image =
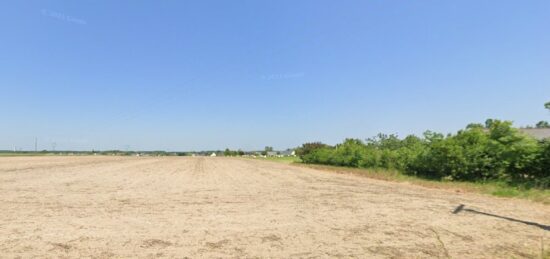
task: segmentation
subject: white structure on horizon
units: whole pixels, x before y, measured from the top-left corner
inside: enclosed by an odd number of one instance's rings
[[[216,153],[213,152],[210,156],[212,157],[216,157],[217,156]]]
[[[521,128],[520,131],[538,140],[549,139],[550,139],[550,128]]]

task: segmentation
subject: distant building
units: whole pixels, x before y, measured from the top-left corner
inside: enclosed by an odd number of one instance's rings
[[[216,157],[217,156],[216,153],[211,153],[210,157],[211,156],[212,157]]]
[[[265,154],[269,157],[269,156],[274,157],[274,156],[278,157],[295,156],[295,152],[296,151],[288,149],[290,150],[278,151],[269,151]]]
[[[278,152],[274,151],[267,151],[267,156],[277,156],[278,154]]]
[[[293,150],[286,150],[284,151],[280,151],[279,154],[283,156],[295,156],[295,151]]]
[[[549,139],[550,139],[550,128],[521,128],[520,131],[538,140]]]

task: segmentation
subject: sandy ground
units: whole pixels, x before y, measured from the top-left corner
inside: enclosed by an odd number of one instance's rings
[[[161,158],[111,157],[2,157],[0,162],[0,253],[2,258],[57,257],[169,257],[308,258],[312,257],[331,258],[339,257],[380,258],[531,258],[540,256],[542,244],[550,250],[550,206],[514,199],[507,199],[423,188],[403,183],[385,182],[352,175],[339,174],[271,162],[244,159],[175,157]],[[461,204],[465,205],[457,214],[452,213]]]

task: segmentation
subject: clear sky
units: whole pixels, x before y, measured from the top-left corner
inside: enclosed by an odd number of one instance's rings
[[[58,150],[124,149],[145,150],[262,149],[267,145],[280,149],[297,146],[306,141],[321,141],[333,144],[347,137],[366,138],[378,133],[419,134],[428,129],[446,133],[456,131],[471,122],[483,122],[487,117],[512,120],[519,126],[550,119],[550,114],[542,106],[550,97],[550,1],[507,1],[503,0],[411,1],[219,1],[0,1],[0,149],[34,149],[34,138],[38,137],[39,149],[51,149],[54,142]]]

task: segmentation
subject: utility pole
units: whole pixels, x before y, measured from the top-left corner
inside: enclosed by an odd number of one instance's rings
[[[34,144],[35,148],[35,152],[37,152],[37,139],[35,136],[35,144],[34,142],[35,146]]]

